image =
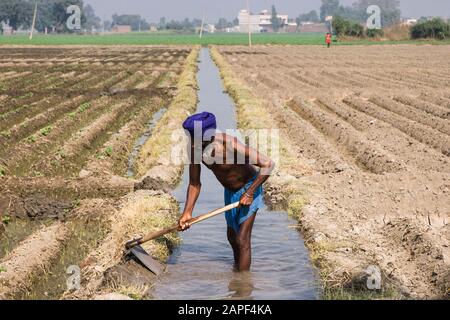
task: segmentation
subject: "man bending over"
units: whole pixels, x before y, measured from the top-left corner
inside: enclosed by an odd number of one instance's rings
[[[269,177],[274,167],[274,162],[264,155],[240,142],[234,137],[216,131],[216,120],[214,114],[204,112],[190,117],[183,123],[183,127],[189,134],[191,139],[190,150],[189,183],[184,211],[179,221],[180,230],[184,231],[191,226],[186,222],[192,218],[192,213],[201,190],[201,163],[211,170],[225,189],[224,196],[226,205],[239,201],[240,207],[226,212],[227,236],[234,253],[235,267],[238,271],[246,271],[250,269],[251,259],[251,234],[257,211],[263,206],[263,194],[262,185]],[[259,172],[254,168],[259,166]]]

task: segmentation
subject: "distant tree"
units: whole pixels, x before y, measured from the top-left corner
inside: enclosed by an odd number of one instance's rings
[[[298,25],[302,22],[312,22],[316,23],[320,21],[319,18],[319,16],[316,10],[313,10],[308,13],[300,14],[296,19],[296,21]]]
[[[30,27],[34,8],[34,2],[29,1],[25,0],[0,0],[0,22],[9,22],[9,26],[16,30],[21,27]]]
[[[86,20],[83,26],[86,29],[91,31],[94,29],[100,29],[101,27],[101,18],[97,17],[93,8],[91,5],[87,4],[84,8],[83,10]]]
[[[216,29],[221,30],[223,30],[227,28],[231,28],[235,25],[234,24],[233,22],[229,22],[228,20],[224,18],[220,18],[216,24],[215,25]]]
[[[352,6],[353,18],[361,22],[365,22],[368,18],[367,9],[370,5],[378,5],[381,10],[381,23],[383,27],[392,25],[400,22],[401,14],[400,5],[400,1],[396,0],[357,0]]]
[[[428,18],[424,16],[422,16],[418,19],[418,23],[420,23],[428,21]]]
[[[103,27],[105,31],[110,31],[112,28],[112,21],[108,20],[104,20],[106,21],[103,21]]]
[[[71,15],[67,13],[67,8],[72,5],[76,5],[82,9],[83,7],[83,0],[42,0],[49,6],[50,10],[49,14],[52,20],[56,32],[68,32],[67,25],[66,27],[67,19]],[[81,20],[83,26],[86,20],[83,10],[80,12],[82,13]]]
[[[322,0],[322,4],[320,8],[320,20],[325,22],[325,18],[328,16],[333,16],[339,13],[340,5],[340,4],[339,0]]]
[[[148,22],[139,15],[129,15],[131,14],[124,15],[120,15],[114,14],[112,17],[112,21],[113,25],[130,25],[132,30],[134,31],[138,31],[139,29],[144,30],[148,30],[149,26]]]
[[[180,23],[182,24],[182,28],[186,30],[187,30],[192,28],[192,25],[189,19],[187,18],[186,18]]]
[[[275,6],[276,5],[272,5],[271,21],[274,32],[278,32],[280,28],[281,24],[279,17],[278,19],[278,14],[276,9]]]
[[[56,4],[52,1],[45,0],[38,3],[38,9],[36,23],[36,29],[42,31],[46,28],[50,31],[56,30],[56,26],[61,24],[57,22],[57,16],[56,11],[53,6]],[[63,27],[61,26],[61,30]]]
[[[202,20],[197,18],[195,18],[192,20],[192,24],[194,28],[200,28],[202,24]]]
[[[383,29],[366,29],[366,33],[367,37],[371,38],[380,37],[384,35],[384,33]]]
[[[166,25],[166,29],[171,30],[173,30],[182,31],[184,28],[183,22],[178,21],[174,20],[170,20]]]
[[[163,30],[172,30],[191,33],[190,32],[195,32],[195,29],[200,27],[203,21],[197,18],[190,20],[187,18],[181,21],[173,20],[167,21],[166,18],[162,17],[157,25],[158,29]]]
[[[428,21],[418,23],[411,28],[411,35],[413,39],[426,38],[433,38],[442,40],[446,39],[450,37],[450,24],[446,22],[440,18],[434,18]]]
[[[340,5],[336,13],[333,14],[333,16],[339,16],[343,18],[355,21],[363,22],[363,19],[360,19],[357,12],[355,11],[353,7]],[[366,20],[368,16],[366,15],[364,19],[365,22],[365,18]]]
[[[83,27],[86,22],[86,17],[83,8],[83,0],[38,0],[38,11],[36,23],[36,28],[42,32],[45,28],[59,32],[67,32],[72,31],[67,29],[66,23],[69,16],[71,15],[67,13],[67,8],[72,5],[76,5],[81,9],[81,23]],[[30,0],[31,4],[35,1]],[[30,18],[32,20],[32,13]]]
[[[228,21],[224,18],[220,18],[216,24],[215,23],[215,28],[221,30],[225,29],[227,27],[228,23]]]
[[[186,31],[193,31],[194,29],[193,23],[188,19],[190,18],[185,18],[181,24],[182,24],[182,29]]]
[[[316,10],[311,10],[313,11],[310,11],[308,15],[309,15],[309,18],[311,22],[315,22],[316,23],[320,21],[319,16]]]
[[[235,18],[232,23],[233,23],[233,26],[238,26],[239,24],[239,19],[237,18]]]
[[[158,24],[158,29],[166,29],[167,25],[166,19],[165,17],[161,17]]]
[[[333,27],[336,34],[336,35],[341,36],[347,36],[360,37],[364,36],[364,28],[360,23],[343,18],[339,16],[334,16],[333,21]]]
[[[90,16],[94,12],[91,6],[83,7],[83,0],[38,0],[38,10],[35,28],[43,32],[45,28],[59,32],[65,32],[69,31],[66,26],[67,18],[70,16],[67,13],[67,8],[72,5],[76,5],[80,7],[81,11],[81,22],[83,26],[87,23],[85,12],[87,12]],[[35,0],[0,0],[0,21],[6,22],[9,21],[9,25],[16,30],[21,27],[30,28],[35,4]]]

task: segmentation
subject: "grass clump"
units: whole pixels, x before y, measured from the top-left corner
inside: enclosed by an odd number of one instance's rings
[[[53,129],[52,126],[47,126],[43,128],[40,131],[41,135],[46,136],[48,136],[52,130]]]
[[[105,149],[104,153],[107,157],[111,157],[113,152],[113,148],[110,146],[109,146]]]
[[[63,148],[59,148],[56,153],[57,156],[63,159],[66,158],[67,155]]]
[[[31,175],[31,176],[36,177],[43,177],[44,175],[42,172],[35,170],[34,169]]]
[[[8,215],[3,215],[1,218],[1,222],[6,225],[10,223],[11,221],[11,217]]]
[[[5,267],[1,266],[0,267],[0,273],[8,271],[7,270]]]
[[[86,102],[82,104],[78,107],[78,112],[81,113],[82,113],[88,109],[91,105],[90,102]]]
[[[130,221],[129,232],[139,232],[143,234],[169,227],[176,223],[178,219],[178,203],[170,196],[165,194],[163,195],[138,197],[129,209],[134,210],[139,213],[134,219]],[[145,245],[155,258],[161,261],[166,261],[170,254],[172,249],[180,244],[180,238],[176,232],[156,239]]]
[[[34,94],[31,92],[28,93],[18,97],[18,99],[25,99],[32,98]]]
[[[177,222],[179,209],[177,201],[168,194],[154,194],[151,192],[140,191],[132,195],[120,212],[114,219],[112,226],[112,234],[117,243],[123,243],[132,238],[154,231],[169,227]],[[180,241],[178,234],[170,234],[143,245],[153,256],[161,261],[165,261],[168,257],[172,248],[178,245]]]
[[[36,135],[32,135],[28,137],[27,136],[27,141],[31,143],[35,143],[37,140],[37,139]]]
[[[0,133],[0,134],[2,137],[9,138],[11,137],[11,131],[9,130],[5,130],[1,132]]]
[[[288,214],[292,217],[298,220],[300,220],[301,215],[303,207],[304,207],[307,202],[303,196],[299,195],[297,195],[290,200],[288,206]]]
[[[101,160],[106,159],[104,158],[111,157],[113,154],[113,149],[110,145],[102,150],[100,150],[95,154],[95,158]]]
[[[87,109],[91,107],[91,103],[90,102],[87,102],[83,103],[74,111],[67,114],[68,117],[73,118],[78,114],[84,113]]]
[[[2,177],[6,176],[7,171],[6,168],[1,165],[0,166],[0,177]]]
[[[126,296],[134,300],[144,300],[147,293],[149,289],[149,287],[145,286],[137,286],[139,287],[131,286],[120,286],[117,290],[117,292]]]

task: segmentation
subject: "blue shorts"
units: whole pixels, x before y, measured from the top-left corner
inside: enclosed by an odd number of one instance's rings
[[[250,206],[240,207],[230,210],[225,213],[225,217],[227,222],[227,225],[232,228],[237,233],[239,232],[240,226],[243,223],[260,209],[264,206],[263,194],[263,190],[262,186],[259,186],[254,193],[254,198],[252,203]],[[253,183],[257,176],[255,176],[243,187],[239,190],[235,192],[227,189],[226,188],[224,194],[225,206],[239,201],[242,196],[248,189]]]

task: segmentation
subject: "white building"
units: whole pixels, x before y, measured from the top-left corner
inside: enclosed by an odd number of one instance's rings
[[[251,33],[252,32],[259,32],[261,31],[260,24],[260,16],[258,15],[252,15],[246,10],[241,10],[238,15],[239,25],[239,31],[242,32],[248,32],[250,28]]]
[[[404,19],[403,24],[409,26],[411,26],[417,24],[418,20],[419,19],[411,18],[406,18],[408,19]]]
[[[204,28],[204,30],[208,33],[215,33],[216,29],[214,24],[206,24]]]
[[[249,30],[254,33],[264,32],[268,32],[272,31],[272,24],[271,20],[272,16],[268,10],[264,10],[259,14],[252,14],[245,10],[241,10],[238,15],[239,25],[238,32],[248,32]],[[289,22],[288,15],[276,15],[280,21],[281,27],[283,28],[287,26],[293,26],[293,23],[296,27],[296,23]]]
[[[1,30],[3,30],[3,34],[6,35],[12,35],[13,33],[14,32],[12,27],[10,27],[8,23],[1,22]]]

